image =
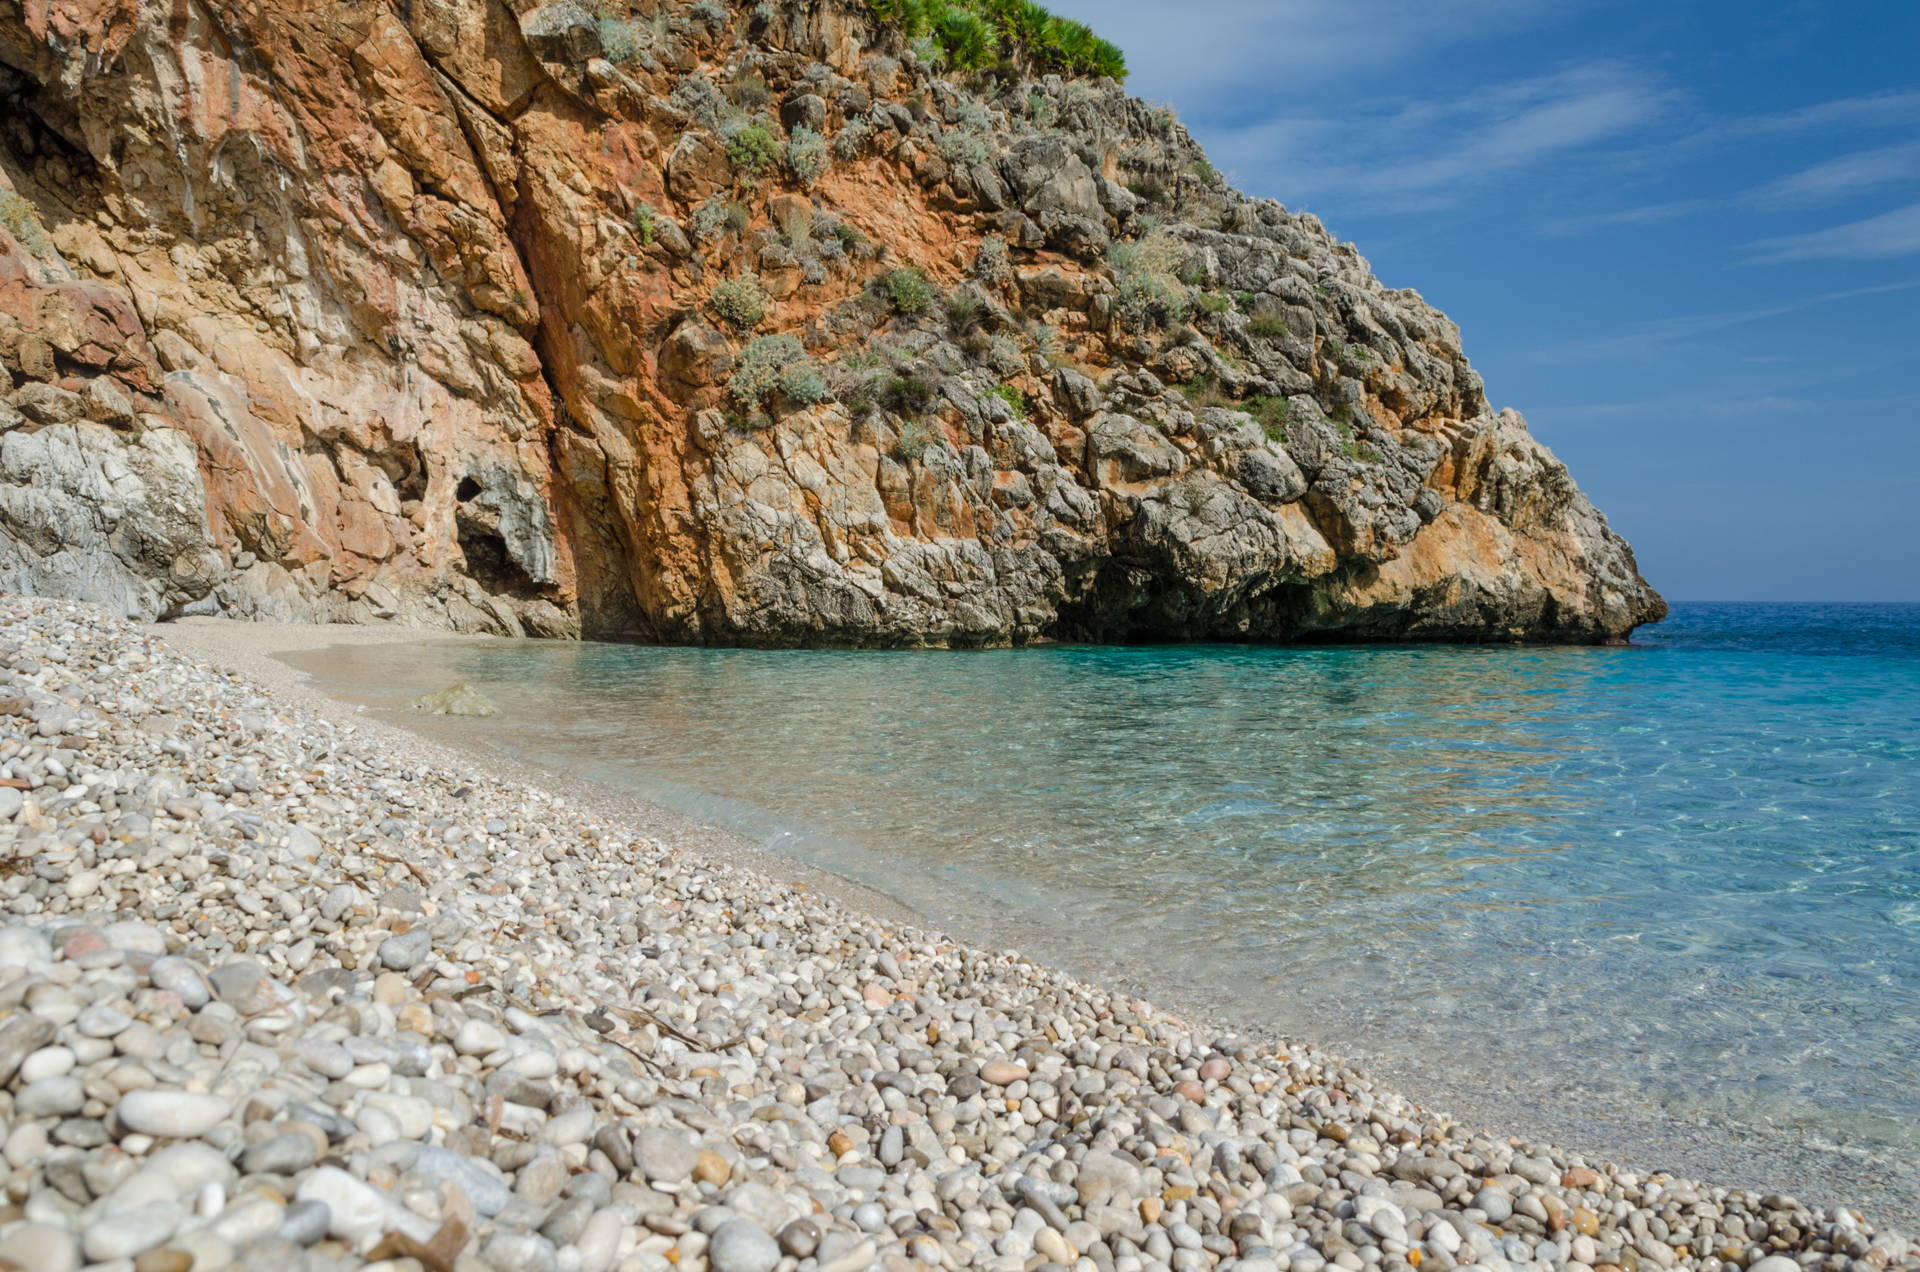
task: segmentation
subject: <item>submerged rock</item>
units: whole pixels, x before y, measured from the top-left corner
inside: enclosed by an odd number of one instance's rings
[[[498,707],[478,691],[463,682],[440,691],[416,698],[411,705],[413,710],[430,714],[469,717],[490,717],[498,714]]]

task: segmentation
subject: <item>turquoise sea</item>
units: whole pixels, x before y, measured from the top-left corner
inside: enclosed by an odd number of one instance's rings
[[[1688,604],[1627,647],[1063,647],[958,653],[773,652],[516,642],[365,647],[294,659],[338,693],[381,707],[465,679],[502,704],[503,716],[474,730],[492,745],[680,808],[889,893],[956,935],[1013,940],[1032,953],[1360,1058],[1412,1094],[1504,1130],[1511,1125],[1741,1182],[1782,1181],[1912,1214],[1920,1152],[1920,606]]]

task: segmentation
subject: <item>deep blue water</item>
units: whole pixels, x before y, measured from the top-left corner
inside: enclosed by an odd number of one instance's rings
[[[1378,1058],[1392,1070],[1494,1074],[1517,1105],[1712,1128],[1738,1138],[1775,1131],[1911,1161],[1920,1131],[1920,606],[1682,605],[1628,648],[1076,647],[958,653],[769,652],[520,643],[362,648],[305,664],[365,699],[389,703],[466,679],[502,703],[504,717],[482,726],[496,743],[720,821],[887,891],[957,932],[1023,932],[1026,946],[1073,964],[1127,969],[1150,987]]]

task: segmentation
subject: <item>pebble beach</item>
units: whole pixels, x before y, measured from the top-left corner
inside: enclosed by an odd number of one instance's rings
[[[1469,1268],[1493,1272],[1920,1268],[1920,1247],[1855,1210],[1688,1181],[1453,1124],[1320,1052],[1223,1033],[1006,952],[983,951],[698,850],[424,742],[367,728],[181,652],[159,636],[87,606],[0,597],[0,1202],[0,1272],[426,1269],[432,1272],[835,1272],[924,1267],[1040,1272],[1358,1272]]]

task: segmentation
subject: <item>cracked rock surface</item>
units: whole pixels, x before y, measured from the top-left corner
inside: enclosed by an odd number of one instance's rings
[[[1625,545],[1515,413],[1494,410],[1452,323],[1411,291],[1388,288],[1316,219],[1227,188],[1173,115],[1114,86],[1010,68],[965,85],[925,64],[859,0],[748,5],[450,0],[310,6],[186,0],[184,9],[78,0],[0,1],[0,587],[99,602],[125,614],[402,623],[478,632],[777,645],[985,645],[1052,639],[1616,640],[1666,612]],[[741,381],[772,335],[799,341],[806,362],[774,391]]]

